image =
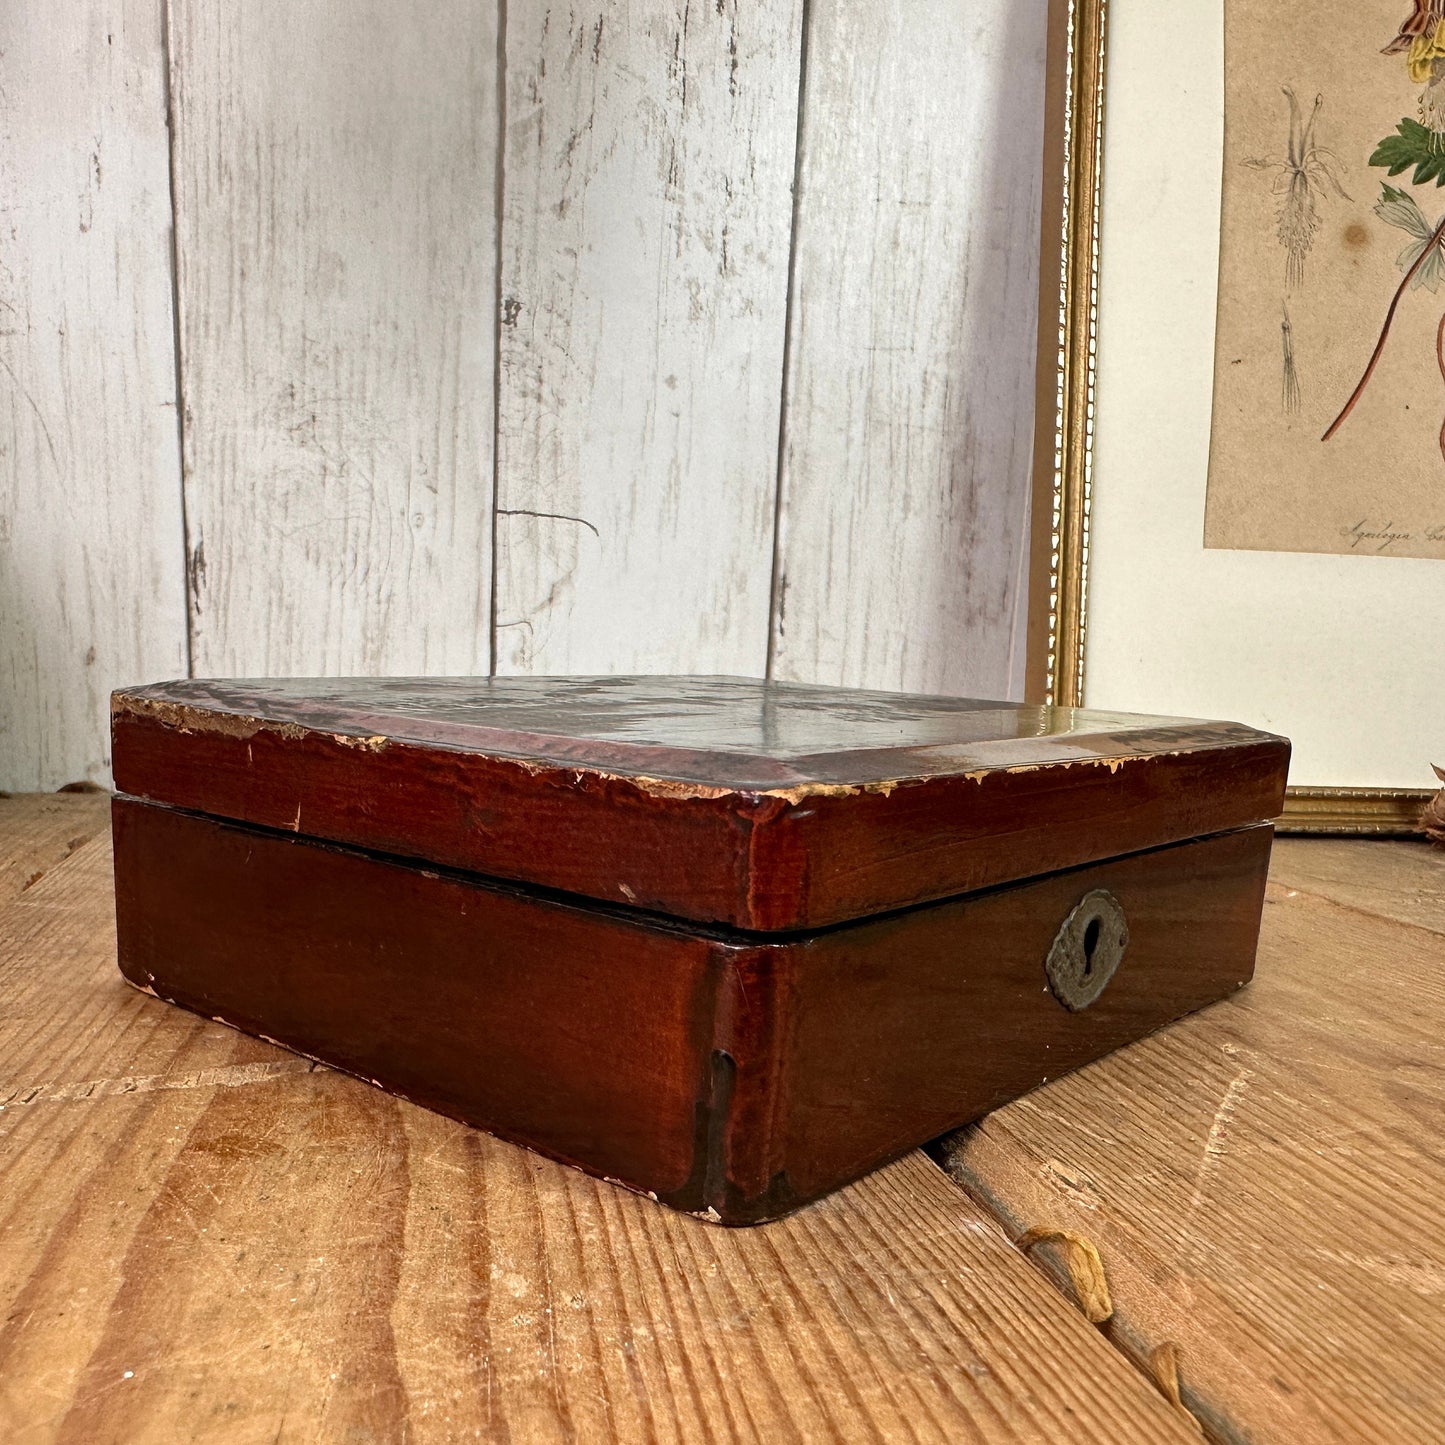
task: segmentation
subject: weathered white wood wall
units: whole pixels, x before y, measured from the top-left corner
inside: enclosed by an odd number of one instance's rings
[[[178,295],[192,662],[197,675],[487,671],[490,660],[491,535],[497,44],[495,8],[469,0],[437,0],[416,7],[391,0],[169,0]]]
[[[0,788],[49,787],[103,775],[108,691],[128,678],[183,674],[187,665],[184,545],[178,451],[162,17],[154,0],[79,0],[61,5],[9,1],[0,6]]]
[[[0,789],[106,779],[105,693],[119,683],[186,674],[725,671],[876,686],[1003,694],[1020,688],[1045,0],[509,0],[442,0],[420,8],[383,0],[117,0],[0,6]]]
[[[498,496],[497,668],[503,672],[760,671],[765,663],[801,42],[801,0],[635,0],[629,4],[512,0],[508,6]]]
[[[896,3],[818,0],[812,5],[799,176],[792,328],[781,484],[774,674],[791,679],[982,696],[1018,691],[1022,656],[1027,511],[1023,492],[1032,449],[1033,348],[1027,329],[1036,325],[1039,189],[1033,180],[1042,146],[1042,5],[919,0]]]

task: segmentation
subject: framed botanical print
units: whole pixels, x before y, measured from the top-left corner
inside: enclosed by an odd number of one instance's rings
[[[1029,682],[1034,696],[1065,704],[1237,719],[1289,735],[1296,746],[1285,826],[1303,831],[1412,832],[1445,755],[1445,0],[1316,0],[1308,6],[1248,0],[1053,0]]]

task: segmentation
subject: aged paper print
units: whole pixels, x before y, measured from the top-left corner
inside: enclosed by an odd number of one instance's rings
[[[1225,0],[1226,73],[1223,211],[1213,434],[1205,531],[1205,547],[1445,559],[1445,0],[1321,0],[1290,6],[1275,0]]]

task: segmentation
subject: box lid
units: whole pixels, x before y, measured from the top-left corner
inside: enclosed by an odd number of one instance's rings
[[[718,677],[191,680],[127,689],[113,695],[113,765],[119,791],[163,804],[708,923],[766,932],[814,928],[1271,819],[1282,809],[1289,742],[1242,725]]]

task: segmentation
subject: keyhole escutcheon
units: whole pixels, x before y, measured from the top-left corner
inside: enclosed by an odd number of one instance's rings
[[[1044,964],[1050,990],[1061,1005],[1075,1013],[1089,1007],[1102,995],[1121,963],[1129,942],[1129,931],[1123,907],[1110,891],[1092,890],[1081,899],[1061,924]]]

